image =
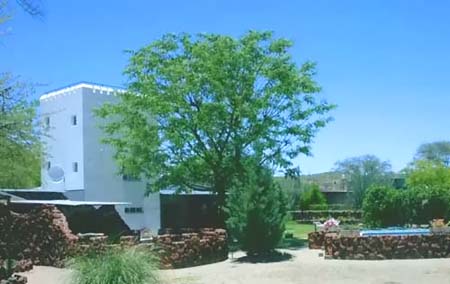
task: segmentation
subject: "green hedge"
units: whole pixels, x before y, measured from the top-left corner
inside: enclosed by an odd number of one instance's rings
[[[442,218],[447,219],[450,215],[450,190],[446,188],[437,186],[418,186],[408,189],[401,190],[390,187],[382,186],[373,186],[367,192],[363,204],[363,217],[366,225],[372,227],[401,226],[408,224],[427,224],[434,219]]]

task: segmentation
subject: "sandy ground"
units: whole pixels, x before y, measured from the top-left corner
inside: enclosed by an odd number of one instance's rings
[[[218,263],[190,268],[161,271],[161,277],[168,283],[191,284],[217,284],[221,283],[234,284],[240,283],[244,284],[293,283],[336,283],[340,284],[365,283],[383,283],[387,284],[408,283],[425,283],[429,284],[436,283],[450,283],[450,259],[409,260],[359,261],[333,260],[325,260],[317,255],[321,251],[303,249],[295,251],[286,251],[293,255],[292,259],[280,262],[266,263],[244,263],[235,260],[241,255],[235,255],[233,259]],[[71,271],[67,270],[45,267],[37,267],[32,271],[23,274],[29,277],[29,284],[65,284]]]

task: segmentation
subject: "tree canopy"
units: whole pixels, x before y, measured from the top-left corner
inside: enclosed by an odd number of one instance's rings
[[[288,169],[292,164],[291,160],[301,154],[310,155],[310,146],[317,131],[331,121],[328,112],[335,106],[317,98],[320,88],[314,80],[315,63],[305,62],[299,66],[288,52],[293,43],[285,39],[274,38],[271,32],[261,32],[251,31],[239,38],[216,34],[180,35],[167,34],[149,45],[131,53],[131,58],[125,72],[129,79],[128,91],[118,94],[118,103],[105,105],[96,112],[101,118],[110,118],[103,127],[106,135],[104,141],[116,148],[115,157],[123,172],[151,180],[150,191],[172,185],[188,188],[195,184],[210,185],[219,195],[222,202],[233,178],[241,174],[245,159],[257,160],[260,164],[271,168]]]
[[[450,167],[450,141],[437,141],[439,142],[426,143],[421,145],[418,149],[415,158],[417,160],[425,160],[443,163],[445,166]]]
[[[30,87],[8,74],[0,74],[0,170],[0,188],[25,188],[39,186],[40,182],[41,151],[42,149],[35,122],[35,104],[29,101]]]
[[[408,187],[442,187],[447,188],[450,192],[450,169],[439,162],[428,161],[424,160],[420,160],[415,162],[406,172],[406,182]]]
[[[368,188],[373,185],[390,185],[392,176],[391,166],[389,162],[380,160],[377,156],[370,155],[350,158],[336,163],[336,170],[345,175],[349,188],[352,192],[355,208],[361,208],[365,193]]]

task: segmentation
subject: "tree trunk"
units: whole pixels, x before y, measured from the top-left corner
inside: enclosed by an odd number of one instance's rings
[[[217,194],[217,211],[218,209],[217,215],[218,219],[217,222],[219,227],[225,228],[226,222],[225,224],[226,220],[227,217],[224,211],[224,209],[226,205],[226,191],[227,187],[226,183],[226,179],[223,175],[223,173],[216,173],[215,176],[214,180],[215,184],[214,187],[215,191]]]

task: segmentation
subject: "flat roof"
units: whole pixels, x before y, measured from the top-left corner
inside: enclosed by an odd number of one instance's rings
[[[82,88],[86,88],[100,91],[101,92],[111,93],[118,92],[123,92],[127,91],[124,88],[111,86],[103,84],[94,83],[82,81],[83,82],[79,82],[47,92],[42,95],[39,99],[40,101],[66,93],[77,90]]]
[[[91,201],[82,201],[62,200],[12,200],[9,202],[16,204],[42,204],[55,205],[76,206],[81,206],[85,205],[92,206],[113,205],[129,205],[132,203],[124,202],[113,202]]]
[[[63,193],[66,191],[62,190],[53,190],[43,189],[40,187],[36,187],[38,188],[19,189],[8,189],[2,188],[1,187],[0,192],[39,192],[56,193]]]
[[[177,192],[177,190],[173,189],[162,189],[164,190],[160,190],[160,194],[165,195],[213,195],[214,193],[210,191],[198,190],[191,190],[187,192],[183,191]]]

